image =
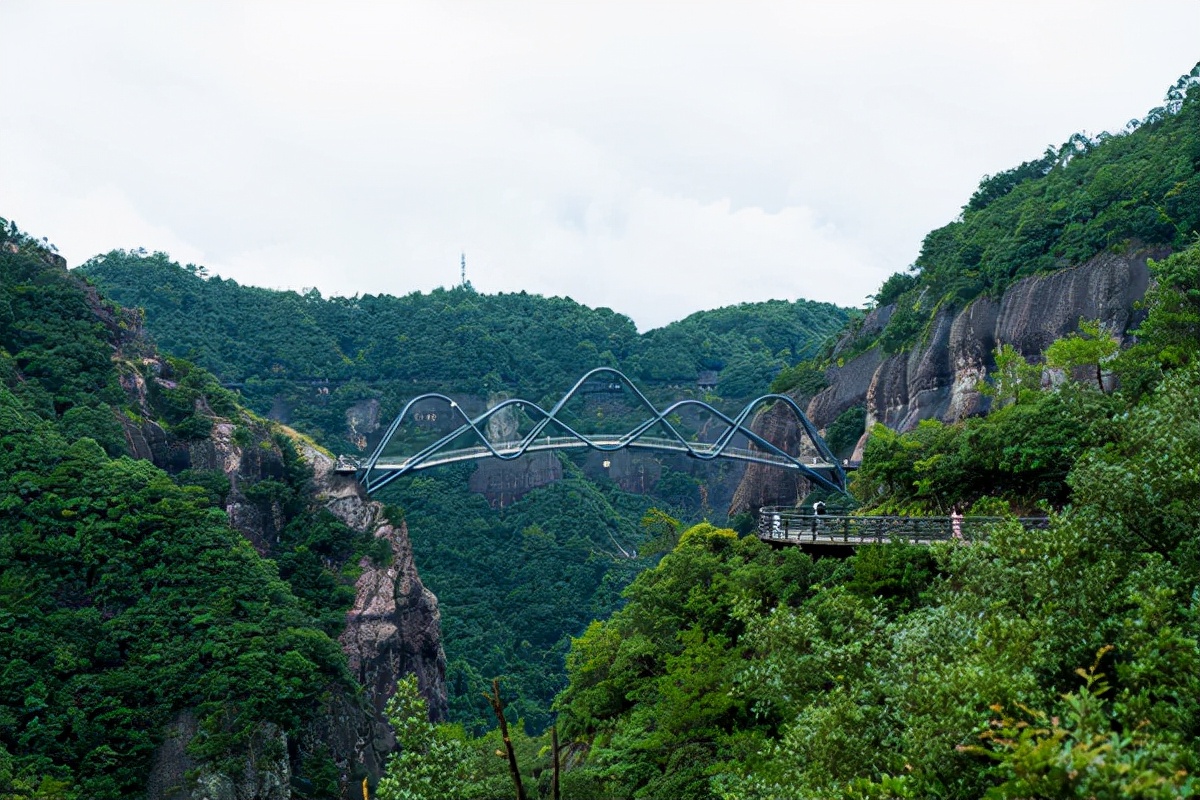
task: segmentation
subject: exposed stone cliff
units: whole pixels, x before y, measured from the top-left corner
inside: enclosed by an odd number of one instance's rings
[[[391,563],[381,565],[364,558],[345,630],[339,638],[352,674],[366,690],[361,697],[350,696],[339,687],[331,687],[324,712],[292,739],[279,729],[263,729],[261,737],[266,750],[284,755],[268,759],[250,752],[242,774],[226,774],[194,762],[184,749],[195,732],[195,716],[184,712],[172,723],[154,761],[147,797],[151,800],[276,800],[290,797],[295,764],[317,751],[328,755],[339,769],[342,797],[359,797],[361,775],[377,780],[396,742],[381,713],[399,678],[413,672],[435,720],[446,717],[445,659],[441,644],[438,599],[420,582],[405,526],[394,526],[384,515],[382,505],[368,499],[352,476],[335,473],[333,458],[298,436],[293,445],[313,469],[312,498],[352,528],[387,540],[391,546]],[[146,381],[170,381],[170,366],[150,354],[135,363],[119,351],[132,366],[122,373],[122,383],[140,419],[120,418],[130,452],[175,474],[186,469],[220,471],[230,482],[224,505],[230,521],[263,555],[278,542],[285,515],[275,500],[247,497],[248,488],[265,479],[283,480],[286,472],[284,455],[267,425],[246,415],[236,421],[219,418],[199,400],[198,412],[213,419],[212,432],[204,438],[179,439],[155,421]]]
[[[1105,329],[1125,341],[1139,320],[1136,304],[1144,295],[1149,281],[1146,259],[1164,257],[1165,251],[1141,251],[1125,254],[1104,253],[1079,266],[1016,282],[997,301],[983,296],[957,312],[938,311],[920,343],[906,352],[888,355],[876,346],[826,371],[827,387],[809,401],[806,413],[822,432],[845,410],[862,404],[866,407],[866,430],[877,422],[899,431],[910,430],[925,418],[952,422],[987,411],[989,399],[978,392],[977,385],[995,366],[993,352],[1001,344],[1013,345],[1029,360],[1039,360],[1049,344],[1077,329],[1080,319],[1099,320]],[[796,499],[790,483],[766,469],[750,468],[735,497],[731,512],[768,504],[788,504]],[[871,312],[857,330],[849,332],[836,346],[834,356],[851,351],[855,342],[874,339],[888,322],[894,307],[886,306]],[[770,410],[755,418],[755,430],[772,442],[779,435],[790,445]],[[861,458],[865,430],[854,457]]]
[[[809,492],[809,482],[794,472],[751,462],[747,467],[730,503],[730,515],[768,505],[792,505]],[[804,452],[804,444],[793,413],[782,404],[778,403],[757,415],[753,427],[755,432],[785,452],[792,453]]]
[[[398,678],[414,673],[434,721],[444,720],[448,713],[445,679],[446,664],[440,634],[441,617],[436,596],[422,584],[416,568],[406,525],[402,521],[398,527],[384,516],[382,504],[368,500],[352,475],[336,474],[332,458],[313,447],[303,444],[300,451],[313,467],[318,499],[336,516],[353,529],[387,540],[391,544],[392,564],[379,566],[364,558],[359,565],[363,571],[357,581],[355,603],[347,615],[347,625],[339,639],[347,655],[351,671],[366,690],[376,712],[380,715],[387,700],[393,694]]]

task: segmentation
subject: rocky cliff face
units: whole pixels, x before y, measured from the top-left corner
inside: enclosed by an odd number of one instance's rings
[[[563,475],[562,464],[553,452],[529,453],[513,461],[486,460],[478,462],[467,483],[471,491],[484,495],[493,507],[502,508],[513,503],[536,488],[547,485],[561,479]]]
[[[765,505],[793,505],[808,493],[810,486],[808,481],[794,472],[752,463],[747,465],[742,479],[734,493],[729,510],[730,515],[759,508]],[[752,426],[756,433],[785,452],[792,453],[802,453],[805,448],[793,414],[781,404],[777,404],[758,414]]]
[[[1102,254],[1080,266],[1018,281],[998,301],[981,297],[956,313],[944,309],[935,316],[924,340],[907,352],[887,356],[877,346],[836,367],[831,367],[825,375],[829,385],[809,402],[806,413],[822,432],[839,414],[857,405],[867,406],[866,429],[878,422],[899,431],[911,430],[924,418],[952,422],[987,411],[989,401],[975,387],[995,367],[993,351],[1002,344],[1014,345],[1029,360],[1039,360],[1048,345],[1077,329],[1080,318],[1100,321],[1104,328],[1125,341],[1139,320],[1136,304],[1145,294],[1149,281],[1146,259],[1165,257],[1165,251],[1140,251],[1128,254]],[[791,484],[766,470],[751,468],[736,495],[732,511],[768,504],[795,502]],[[850,351],[855,340],[875,338],[895,310],[889,306],[875,310],[836,346],[834,355]],[[755,420],[756,431],[772,441],[779,423],[768,410]],[[861,458],[865,430],[854,457]]]
[[[358,566],[363,570],[357,582],[355,603],[347,615],[347,625],[339,639],[347,655],[351,671],[366,690],[376,714],[380,715],[399,678],[414,673],[434,721],[444,720],[448,713],[445,679],[446,664],[440,636],[440,613],[436,596],[424,586],[416,570],[407,528],[402,521],[398,527],[384,516],[382,504],[367,499],[353,475],[336,474],[333,459],[310,445],[301,445],[301,452],[313,467],[318,500],[349,527],[390,542],[393,562],[389,565],[377,565],[365,558]],[[390,731],[385,735],[391,748]]]
[[[170,726],[155,759],[148,785],[149,800],[281,800],[292,796],[293,767],[317,751],[329,756],[339,770],[342,797],[359,797],[361,775],[377,780],[396,741],[381,712],[400,677],[413,672],[435,720],[446,717],[445,657],[442,650],[437,599],[419,580],[405,526],[394,526],[384,515],[382,505],[368,499],[352,476],[335,473],[333,458],[299,437],[294,446],[313,469],[313,499],[355,530],[389,541],[392,562],[382,566],[364,558],[356,588],[356,598],[340,640],[352,673],[365,690],[363,697],[352,697],[333,686],[324,712],[295,738],[277,729],[264,729],[241,774],[227,774],[194,762],[184,749],[196,731],[194,714],[182,713]],[[154,421],[146,381],[168,381],[169,367],[152,355],[141,358],[140,369],[127,369],[122,376],[123,385],[141,419],[120,418],[130,452],[176,474],[185,469],[220,471],[230,481],[224,507],[230,521],[263,555],[270,552],[284,524],[284,513],[276,501],[247,497],[248,488],[265,479],[284,480],[285,456],[264,425],[247,416],[235,422],[217,417],[204,406],[197,410],[214,420],[211,434],[201,439],[180,440]],[[251,437],[235,435],[239,427]]]
[[[247,749],[248,756],[240,773],[226,773],[195,761],[187,751],[187,744],[199,731],[199,722],[193,713],[186,711],[177,715],[167,726],[163,743],[157,749],[147,783],[147,798],[166,800],[287,800],[292,796],[290,786],[292,773],[289,765],[287,736],[273,724],[265,723],[254,735]]]

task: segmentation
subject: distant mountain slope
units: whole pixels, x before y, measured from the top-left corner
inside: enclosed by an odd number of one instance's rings
[[[198,780],[225,784],[246,797],[260,784],[295,782],[311,797],[336,797],[367,773],[377,775],[386,750],[387,730],[376,726],[370,703],[384,704],[368,677],[379,668],[352,664],[339,644],[360,576],[402,573],[408,607],[395,620],[426,613],[433,640],[405,642],[414,657],[395,663],[404,672],[424,670],[432,709],[445,714],[444,686],[438,684],[436,603],[417,580],[405,536],[356,521],[379,522],[379,511],[362,502],[352,481],[318,477],[297,451],[296,438],[242,409],[212,375],[193,365],[160,357],[142,337],[140,316],[105,299],[37,241],[0,221],[0,797],[162,798]],[[364,652],[362,626],[350,623],[359,646],[345,648],[360,663]],[[379,621],[386,598],[374,598],[373,619]],[[368,645],[381,649],[392,643],[376,637]]]
[[[1200,63],[1168,90],[1165,103],[1117,134],[1075,134],[1057,149],[1049,147],[1043,157],[984,179],[957,219],[929,233],[910,272],[893,274],[876,295],[877,307],[895,304],[895,311],[873,340],[860,343],[860,351],[876,341],[890,353],[910,347],[928,327],[937,311],[960,308],[982,294],[996,299],[1019,279],[1081,264],[1106,251],[1181,249],[1200,228]]]
[[[525,294],[480,295],[468,286],[402,296],[322,297],[314,291],[304,295],[245,286],[208,275],[202,268],[173,264],[165,254],[149,255],[116,251],[89,261],[80,269],[122,304],[146,309],[147,325],[162,348],[211,369],[226,381],[276,377],[403,381],[478,394],[502,389],[540,396],[562,391],[585,370],[602,365],[619,366],[645,381],[694,380],[699,372],[711,370],[734,379],[738,374],[777,371],[787,361],[805,357],[848,320],[848,311],[826,303],[773,301],[702,312],[640,337],[631,319],[606,308],[593,309],[564,298]],[[754,390],[738,381],[737,390]]]

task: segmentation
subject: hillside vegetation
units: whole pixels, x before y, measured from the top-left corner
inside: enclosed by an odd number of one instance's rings
[[[246,287],[173,263],[164,255],[115,252],[89,262],[80,271],[125,305],[144,309],[146,327],[165,351],[205,366],[236,387],[243,401],[264,415],[282,401],[293,425],[336,452],[357,452],[362,443],[348,440],[346,411],[365,400],[378,399],[384,425],[408,398],[425,391],[518,395],[537,399],[548,409],[587,371],[601,365],[619,366],[657,398],[697,395],[696,377],[703,371],[719,371],[718,393],[735,401],[760,394],[783,365],[810,355],[849,318],[845,309],[806,301],[770,301],[696,313],[679,322],[639,336],[631,320],[607,309],[591,309],[566,299],[520,294],[482,295],[467,287],[396,297],[327,298]],[[565,684],[565,654],[571,637],[619,606],[621,590],[650,560],[623,558],[621,550],[637,550],[644,538],[639,522],[652,504],[686,517],[703,513],[699,483],[688,474],[665,469],[651,496],[623,492],[610,482],[597,485],[564,459],[565,480],[534,491],[508,509],[494,509],[467,489],[468,467],[398,481],[379,496],[407,521],[417,564],[426,584],[441,598],[452,719],[480,732],[495,723],[482,696],[493,676],[505,675],[514,712],[539,733],[552,718],[550,703]],[[315,392],[312,382],[329,379],[328,394]]]
[[[269,741],[272,730],[295,734],[322,713],[331,692],[354,698],[357,690],[336,640],[354,591],[330,566],[373,548],[335,520],[310,509],[304,498],[307,473],[287,442],[238,408],[210,374],[177,361],[173,378],[150,395],[156,419],[181,440],[204,436],[213,425],[212,408],[239,422],[246,441],[282,463],[283,473],[246,489],[277,501],[286,530],[271,561],[260,556],[239,531],[232,529],[219,503],[230,485],[221,472],[187,471],[173,478],[147,461],[130,459],[117,414],[136,423],[147,412],[122,389],[121,378],[152,380],[150,352],[134,333],[137,321],[62,268],[41,245],[0,220],[0,797],[95,800],[141,796],[166,724],[185,712],[198,716],[200,732],[188,748],[199,766],[239,774],[251,742]],[[295,761],[316,797],[337,796],[336,770],[316,756]]]
[[[875,294],[875,305],[897,304],[895,312],[877,340],[890,352],[906,349],[916,342],[939,307],[961,308],[980,295],[998,296],[1017,279],[1083,263],[1100,252],[1146,246],[1185,247],[1200,229],[1200,94],[1200,64],[1169,89],[1165,103],[1116,134],[1074,134],[1060,148],[1049,147],[1043,156],[984,179],[956,219],[926,235],[917,259],[907,272],[893,274]],[[862,341],[857,347],[864,350],[876,342]]]
[[[1200,607],[1200,316],[1200,242],[1152,267],[1157,280],[1136,345],[1110,364],[1126,379],[1118,392],[1086,380],[1045,389],[1024,361],[995,376],[999,411],[957,426],[931,422],[906,435],[875,428],[854,488],[880,509],[921,513],[971,505],[971,513],[1003,514],[1015,501],[1059,506],[1047,530],[1028,531],[1015,521],[995,524],[985,538],[919,547],[897,543],[865,546],[847,560],[814,559],[797,549],[772,550],[757,539],[703,524],[687,528],[658,515],[673,550],[624,589],[624,606],[571,641],[567,687],[554,702],[569,767],[562,779],[564,796],[575,798],[770,800],[781,798],[1185,798],[1200,792]],[[473,739],[452,728],[426,730],[399,713],[393,722],[424,743],[393,765],[380,797],[435,797],[410,783],[420,774],[437,774],[440,787],[458,797],[498,797],[506,784],[486,756],[495,739]],[[546,738],[520,742],[527,784],[547,786]],[[1053,346],[1050,358],[1087,351],[1077,334]]]
[[[918,548],[897,543],[864,547],[846,561],[818,560],[705,524],[689,527],[658,518],[678,544],[653,568],[640,573],[623,593],[626,605],[573,640],[567,661],[570,683],[555,701],[560,732],[569,743],[563,795],[575,798],[774,800],[781,798],[1183,798],[1200,794],[1200,606],[1200,247],[1191,203],[1153,240],[1178,252],[1150,266],[1154,280],[1135,345],[1120,353],[1105,331],[1088,324],[1049,347],[1044,360],[1079,379],[1043,386],[1041,369],[1010,348],[996,353],[991,415],[951,425],[928,421],[905,435],[874,427],[853,488],[868,509],[934,515],[958,507],[977,514],[1050,513],[1049,530],[1027,531],[1014,520],[994,525],[985,538]],[[1043,170],[1022,168],[1008,187],[987,182],[951,231],[987,217],[1071,176],[1083,193],[1090,179],[1079,171],[1091,156],[1178,161],[1183,193],[1200,167],[1194,147],[1200,90],[1186,77],[1174,104],[1110,146],[1107,140]],[[976,280],[968,266],[950,266],[889,282],[879,300],[965,302],[975,289],[957,295],[946,288]],[[1095,209],[1113,237],[1069,252],[1071,260],[1132,243],[1127,221],[1142,218],[1160,197]],[[821,367],[809,361],[780,376],[807,394],[821,387]],[[390,788],[439,759],[437,747],[394,765]],[[489,797],[482,774],[444,772],[462,797]],[[1033,230],[1015,224],[1003,234],[1011,245],[1057,255]],[[527,754],[529,779],[545,781],[545,750]],[[1022,265],[977,291],[1054,264]],[[443,733],[460,754],[487,746]],[[1119,377],[1116,391],[1096,377],[1106,371]]]
[[[734,401],[752,398],[787,364],[808,357],[847,321],[849,312],[833,305],[803,300],[754,303],[694,314],[679,322],[639,335],[631,319],[605,308],[592,309],[565,298],[549,298],[525,293],[485,295],[465,286],[403,296],[322,297],[315,291],[301,294],[248,287],[207,274],[203,267],[175,265],[166,255],[116,251],[94,259],[80,268],[105,294],[125,306],[145,309],[147,327],[164,352],[185,358],[240,386],[246,404],[266,415],[279,398],[286,399],[294,423],[335,450],[353,443],[343,441],[346,409],[363,399],[379,398],[385,415],[398,413],[404,400],[426,391],[487,395],[503,392],[551,406],[587,371],[599,366],[616,366],[649,389],[676,383],[695,390],[697,376],[704,371],[719,372],[719,394]],[[314,404],[311,381],[332,381],[330,394]]]
[[[1047,531],[999,521],[979,540],[864,546],[845,561],[822,559],[649,508],[649,499],[585,480],[564,457],[564,479],[499,510],[464,491],[465,466],[396,481],[386,498],[409,523],[420,568],[443,599],[453,723],[432,725],[413,681],[402,681],[388,710],[403,748],[377,789],[380,799],[511,796],[501,742],[480,694],[499,676],[528,793],[548,796],[551,754],[540,728],[554,721],[563,741],[563,795],[574,800],[775,800],[779,798],[1180,798],[1200,795],[1200,215],[1200,68],[1174,86],[1166,105],[1118,136],[1074,137],[1063,150],[984,181],[957,221],[929,235],[913,272],[891,277],[875,299],[898,307],[880,339],[889,350],[912,346],[939,304],[962,304],[1024,276],[1084,260],[1105,249],[1166,244],[1133,346],[1121,352],[1106,331],[1087,323],[1045,351],[1045,363],[1076,379],[1043,386],[1042,369],[1011,349],[995,352],[992,414],[952,425],[929,421],[904,435],[875,426],[853,485],[864,508],[890,513],[1047,513]],[[303,504],[304,468],[204,365],[259,407],[326,377],[343,393],[298,421],[336,442],[353,399],[379,397],[386,408],[427,387],[484,394],[505,389],[556,400],[564,381],[608,358],[662,388],[719,369],[724,390],[757,394],[768,379],[807,394],[821,388],[829,352],[805,362],[813,343],[799,304],[763,304],[705,313],[641,337],[616,313],[525,295],[480,296],[467,287],[404,298],[336,299],[248,289],[142,253],[110,253],[86,271],[146,314],[146,323],[167,349],[202,363],[168,362],[173,378],[156,382],[129,331],[140,322],[55,264],[42,246],[5,224],[0,255],[0,797],[111,798],[139,795],[164,722],[187,709],[203,718],[195,756],[236,770],[239,749],[271,727],[296,732],[318,713],[323,696],[353,689],[336,643],[350,575],[334,570],[371,546]],[[213,506],[226,488],[212,473],[171,476],[126,456],[119,420],[141,416],[120,382],[135,375],[150,380],[152,411],[180,441],[206,436],[216,415],[226,415],[280,459],[282,474],[259,491],[286,519],[272,560],[259,556]],[[330,764],[317,755],[300,767],[310,797],[331,794]],[[614,557],[616,543],[642,548],[640,560]]]
[[[1018,397],[992,416],[953,426],[931,423],[902,436],[879,427],[872,434],[855,489],[884,509],[918,513],[974,503],[975,513],[1002,512],[1011,496],[1045,499],[1063,507],[1047,531],[1024,531],[1017,523],[996,525],[986,540],[915,548],[898,544],[865,547],[846,562],[814,561],[797,551],[773,552],[757,541],[703,526],[685,532],[674,552],[628,587],[625,607],[574,641],[568,661],[570,685],[557,701],[560,726],[590,748],[587,763],[570,777],[579,797],[704,798],[954,797],[1191,797],[1200,789],[1195,774],[1200,765],[1200,624],[1195,587],[1200,584],[1200,287],[1199,243],[1155,267],[1159,283],[1137,346],[1122,357],[1127,368],[1156,377],[1111,395],[1086,382],[1053,390],[1021,386]]]

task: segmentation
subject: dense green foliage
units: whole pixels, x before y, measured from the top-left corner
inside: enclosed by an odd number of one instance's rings
[[[336,636],[344,622],[361,556],[386,564],[388,548],[312,507],[311,473],[287,436],[242,410],[212,374],[181,360],[159,360],[137,335],[139,317],[111,304],[62,266],[41,244],[4,222],[0,234],[0,573],[0,797],[123,798],[141,793],[165,723],[188,714],[196,716],[200,731],[187,750],[208,768],[241,771],[248,744],[271,724],[293,735],[323,711],[330,692],[357,694]],[[218,420],[233,422],[233,442],[253,452],[266,477],[241,480],[242,501],[282,526],[276,540],[265,542],[276,561],[262,558],[221,512],[231,487],[219,470],[185,469],[172,477],[147,462],[129,459],[123,421],[135,429],[158,425],[167,432],[166,455],[208,435]],[[315,775],[322,765],[293,756],[292,768]]]
[[[264,415],[281,399],[290,409],[293,424],[332,447],[341,446],[347,408],[359,400],[379,398],[385,415],[399,413],[401,402],[424,391],[461,392],[485,396],[502,391],[552,405],[584,372],[599,366],[616,366],[647,387],[681,385],[694,391],[698,375],[705,371],[719,372],[719,392],[728,399],[745,400],[761,392],[784,365],[806,357],[847,320],[847,311],[831,305],[801,300],[746,304],[697,314],[640,336],[630,319],[607,309],[591,309],[568,299],[524,294],[482,295],[465,286],[403,296],[322,297],[314,291],[302,294],[240,286],[231,280],[207,276],[203,268],[173,264],[166,255],[116,251],[92,260],[81,269],[110,296],[126,306],[145,309],[147,327],[165,352],[191,360],[241,388],[246,403]],[[315,397],[314,381],[329,392]]]
[[[460,724],[431,724],[428,720],[426,704],[417,691],[415,678],[409,677],[401,680],[386,710],[401,749],[388,763],[387,772],[376,788],[376,797],[380,800],[490,800],[513,797],[515,793],[506,758],[502,757],[504,745],[499,729],[478,737],[468,736]],[[534,738],[526,736],[519,726],[509,731],[527,797],[548,797],[551,755],[548,751],[549,736]],[[568,786],[564,797],[578,796]]]
[[[1140,123],[1132,123],[1126,133],[1093,137],[1076,134],[1056,152],[1035,163],[984,181],[980,191],[964,209],[962,219],[928,235],[916,265],[923,281],[946,288],[977,270],[982,290],[995,292],[1014,279],[1068,263],[1079,263],[1095,253],[1131,241],[1181,246],[1200,225],[1200,65],[1175,86],[1172,110],[1156,109]],[[980,195],[999,179],[1010,187],[987,202],[980,202]]]
[[[650,331],[642,337],[640,349],[631,364],[639,379],[684,382],[693,378],[698,370],[719,371],[719,392],[725,398],[746,399],[759,395],[786,365],[811,357],[823,342],[846,322],[847,316],[841,309],[809,301],[772,301],[747,304],[700,312],[660,329]]]
[[[637,524],[651,500],[587,481],[568,464],[567,478],[535,491],[500,512],[492,509],[482,497],[461,491],[462,470],[427,474],[401,480],[384,494],[388,501],[403,509],[422,579],[440,597],[443,636],[447,652],[451,719],[477,732],[493,726],[492,712],[482,696],[493,677],[504,676],[513,713],[539,733],[551,720],[550,703],[566,682],[564,660],[570,636],[579,634],[593,618],[605,616],[615,608],[622,588],[644,564],[620,555],[634,550],[644,536]]]
[[[1115,360],[1113,367],[1128,391],[1140,392],[1155,384],[1162,370],[1187,365],[1197,358],[1195,344],[1200,338],[1200,234],[1189,248],[1159,262],[1149,262],[1153,282],[1144,301],[1149,314],[1137,330],[1138,342]]]
[[[954,506],[993,512],[1051,504],[1063,509],[1044,532],[1002,523],[983,541],[947,543],[924,549],[897,545],[863,548],[845,562],[813,561],[796,550],[770,551],[757,541],[705,526],[692,529],[657,567],[638,576],[626,591],[626,606],[573,642],[568,659],[570,684],[557,701],[561,728],[589,747],[588,759],[571,776],[580,797],[695,798],[947,798],[1190,797],[1200,790],[1200,616],[1195,587],[1200,584],[1200,343],[1192,274],[1200,243],[1154,267],[1160,282],[1151,297],[1138,348],[1108,362],[1143,379],[1111,393],[1093,379],[1043,388],[1010,358],[997,359],[1016,381],[992,415],[951,426],[930,422],[905,435],[875,427],[854,487],[879,511],[946,514]]]
[[[1070,495],[1064,481],[1076,458],[1088,447],[1102,442],[1107,434],[1107,418],[1119,408],[1118,400],[1072,385],[1059,392],[1040,394],[1024,403],[1009,405],[984,418],[972,418],[954,426],[927,419],[911,432],[901,435],[876,424],[867,443],[862,467],[853,475],[853,490],[866,507],[882,513],[949,514],[953,506],[968,507],[983,496],[999,497],[1026,511],[1034,510],[1039,500],[1062,506]]]
[[[171,262],[162,254],[115,252],[89,262],[82,271],[121,302],[145,309],[146,325],[166,351],[192,360],[236,384],[244,401],[262,414],[286,407],[290,424],[340,452],[354,452],[366,442],[350,440],[346,411],[363,400],[379,399],[384,420],[421,391],[520,394],[551,406],[584,372],[601,365],[619,366],[657,397],[699,395],[696,378],[705,370],[719,373],[719,394],[739,400],[761,393],[784,365],[807,356],[846,320],[846,311],[821,303],[773,301],[702,312],[639,337],[631,321],[606,309],[589,309],[570,300],[521,294],[481,295],[466,287],[395,297],[328,298],[244,287]],[[552,719],[549,704],[565,683],[564,658],[569,638],[617,606],[620,590],[646,562],[623,557],[643,538],[637,522],[653,502],[688,517],[708,512],[699,483],[689,474],[664,467],[652,500],[588,482],[567,462],[568,479],[499,512],[466,490],[464,471],[446,471],[401,482],[382,497],[405,513],[421,576],[441,599],[444,641],[449,660],[451,718],[478,732],[494,723],[480,693],[493,676],[504,675],[515,713],[538,732]],[[346,587],[327,572],[315,571],[319,558],[308,548],[278,558],[281,571],[302,599],[320,598],[325,615]],[[594,405],[573,403],[563,410],[573,424],[627,429],[643,419],[639,411],[620,415],[620,401]],[[183,434],[203,435],[203,420],[173,421]]]
[[[712,529],[693,529],[657,568],[638,577],[627,592],[628,606],[572,644],[570,685],[559,701],[561,726],[590,744],[589,760],[574,778],[594,797],[981,797],[1191,797],[1200,756],[1196,700],[1200,695],[1200,624],[1193,591],[1200,576],[1200,454],[1200,374],[1194,366],[1170,376],[1143,404],[1114,419],[1103,403],[1080,412],[1108,420],[1109,442],[1090,447],[1069,471],[1078,504],[1042,533],[1001,526],[986,541],[905,552],[899,546],[865,549],[839,568]]]
[[[119,430],[115,430],[111,409],[124,401],[111,360],[111,334],[102,321],[103,314],[115,328],[129,322],[115,307],[90,294],[75,281],[65,280],[64,270],[54,266],[50,253],[6,221],[0,218],[0,240],[5,244],[0,253],[0,378],[31,411],[49,420],[69,416],[63,425],[94,428],[101,442],[112,451],[118,449]]]
[[[866,406],[859,405],[849,408],[838,416],[829,426],[825,433],[825,442],[836,457],[845,459],[850,457],[865,428],[866,418]]]
[[[957,219],[927,235],[910,275],[894,274],[876,295],[877,305],[896,303],[896,310],[878,341],[893,352],[913,345],[937,308],[947,305],[960,307],[981,294],[997,296],[1016,280],[1083,262],[1101,252],[1139,246],[1183,247],[1200,228],[1200,64],[1168,90],[1167,103],[1117,134],[1075,135],[1059,148],[1051,148],[1040,158],[994,176],[986,176]]]
[[[203,734],[191,747],[198,756],[222,759],[266,721],[293,732],[314,713],[326,688],[335,681],[350,685],[338,644],[316,630],[286,585],[199,491],[181,488],[147,462],[111,459],[87,438],[68,446],[48,423],[26,413],[8,390],[0,390],[2,423],[0,541],[0,648],[4,664],[0,686],[0,745],[15,754],[19,778],[30,786],[48,778],[76,787],[82,798],[127,798],[141,787],[164,724],[181,709],[199,708]]]
[[[928,235],[912,273],[892,275],[874,299],[897,308],[876,342],[893,352],[913,345],[935,311],[1107,250],[1157,244],[1177,252],[1157,264],[1137,344],[1123,353],[1087,322],[1045,354],[1049,364],[1090,378],[1043,387],[1041,372],[1010,348],[996,352],[992,415],[949,426],[929,421],[905,435],[874,427],[854,487],[867,509],[888,513],[1051,512],[1047,531],[1002,522],[977,541],[864,547],[846,561],[813,558],[706,524],[684,526],[613,486],[588,482],[564,459],[565,479],[499,511],[461,489],[468,467],[400,480],[387,490],[393,516],[406,518],[424,579],[442,597],[455,725],[430,725],[412,680],[403,682],[389,710],[404,750],[391,764],[380,797],[495,797],[510,793],[497,738],[481,695],[492,676],[504,676],[511,720],[539,731],[555,718],[569,743],[565,795],[572,798],[1175,798],[1200,794],[1200,282],[1200,158],[1200,66],[1172,89],[1166,105],[1118,136],[1075,136],[1062,148],[983,181],[956,221]],[[136,321],[47,266],[42,250],[6,227],[18,251],[0,253],[0,708],[0,795],[116,797],[135,793],[161,723],[188,707],[205,718],[194,752],[220,760],[267,722],[295,731],[328,688],[347,681],[335,634],[351,576],[330,568],[369,547],[300,502],[303,471],[286,459],[285,474],[247,493],[286,517],[274,563],[259,558],[210,505],[231,489],[213,473],[166,474],[128,458],[113,415],[126,409],[112,357],[112,340]],[[525,295],[479,296],[468,287],[400,298],[333,298],[249,289],[146,254],[112,253],[87,267],[125,302],[142,307],[163,346],[213,369],[262,411],[282,397],[309,431],[336,441],[351,402],[374,396],[389,410],[415,391],[516,392],[551,400],[578,374],[597,364],[617,364],[653,386],[692,383],[702,370],[720,371],[720,392],[740,398],[771,388],[809,396],[823,388],[831,349],[808,359],[824,328],[801,304],[772,303],[708,312],[641,336],[618,314]],[[197,438],[237,405],[209,373],[178,360],[169,381],[152,385],[151,399],[174,437]],[[530,783],[545,797],[546,749],[515,724],[518,754]],[[852,446],[866,413],[856,406],[829,427],[839,455]],[[331,380],[327,403],[312,405],[309,379]]]
[[[158,380],[140,358],[149,353],[131,332],[138,319],[108,303],[55,262],[43,247],[4,222],[0,244],[0,563],[0,797],[123,798],[141,794],[166,723],[184,712],[195,713],[201,730],[188,749],[201,764],[238,772],[248,744],[268,723],[293,734],[318,714],[329,691],[356,692],[340,648],[330,635],[339,632],[347,605],[346,580],[328,568],[374,550],[339,523],[309,509],[305,496],[309,472],[284,437],[271,438],[208,373],[179,360],[165,365],[171,379]],[[138,426],[147,412],[181,441],[207,434],[217,413],[241,422],[234,435],[280,465],[274,478],[243,487],[247,500],[279,515],[286,527],[276,552],[283,575],[230,526],[220,506],[231,485],[220,471],[186,470],[174,479],[148,462],[129,459],[118,414]],[[146,384],[148,408],[122,391],[121,378]]]

